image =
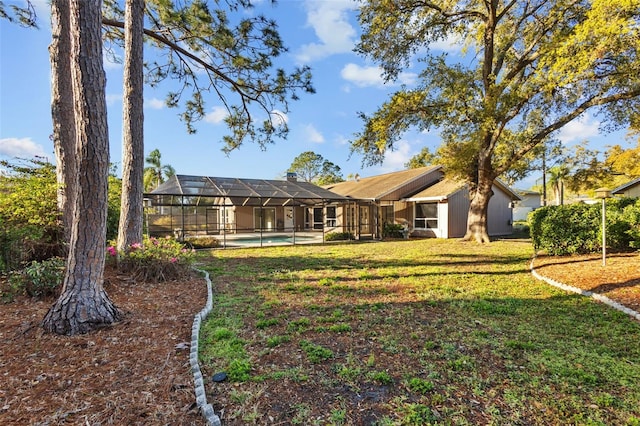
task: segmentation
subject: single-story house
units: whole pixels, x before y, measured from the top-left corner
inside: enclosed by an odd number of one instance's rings
[[[358,225],[357,231],[359,236],[381,237],[385,223],[407,224],[411,236],[446,238],[457,238],[465,235],[470,201],[467,187],[464,183],[445,178],[442,166],[431,166],[358,179],[325,186],[330,191],[358,202],[356,207],[353,203],[346,206],[348,216],[356,216],[355,221]],[[497,180],[493,186],[494,194],[489,202],[488,221],[488,231],[491,236],[507,235],[513,233],[513,203],[521,199],[517,194],[501,181]],[[342,209],[338,207],[339,214]]]
[[[288,176],[287,180],[268,180],[176,175],[145,196],[145,223],[149,235],[157,236],[172,235],[180,239],[208,235],[220,236],[225,246],[228,240],[250,239],[261,244],[267,239],[274,242],[279,238],[295,243],[304,238],[323,241],[327,232],[345,232],[357,239],[382,238],[385,224],[404,224],[413,236],[447,238],[461,237],[466,233],[467,217],[470,203],[467,188],[463,183],[444,178],[442,166],[431,166],[357,179],[321,187],[307,182],[300,182],[293,176]],[[496,181],[493,186],[494,194],[489,203],[488,222],[490,236],[512,234],[513,217],[512,212],[513,202],[521,198],[500,181]]]
[[[636,198],[640,197],[640,177],[635,179],[612,190],[612,195],[619,195],[627,197]]]

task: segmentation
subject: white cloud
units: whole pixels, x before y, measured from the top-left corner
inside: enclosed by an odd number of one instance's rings
[[[106,94],[106,100],[107,106],[111,106],[117,103],[122,103],[123,98],[123,94]]]
[[[158,110],[163,109],[166,105],[164,101],[160,99],[153,97],[155,98],[147,99],[145,103],[147,107],[153,109]]]
[[[283,112],[275,109],[271,111],[271,118],[273,122],[273,124],[277,126],[280,125],[286,125],[289,121],[288,115]]]
[[[206,114],[204,120],[206,122],[214,124],[220,124],[228,116],[228,112],[226,108],[222,106],[216,106],[212,108],[212,111]]]
[[[384,82],[381,74],[382,72],[381,68],[376,66],[363,67],[353,63],[346,64],[341,71],[341,77],[359,87],[382,86]]]
[[[558,132],[557,137],[563,144],[566,144],[578,141],[582,141],[594,136],[598,136],[600,123],[594,120],[589,114],[585,114],[567,124]]]
[[[24,158],[41,157],[47,157],[47,153],[44,151],[44,147],[41,145],[36,143],[29,138],[4,138],[0,140],[0,154],[9,157],[20,157]]]
[[[382,173],[396,171],[405,169],[404,164],[408,162],[413,155],[411,151],[411,146],[409,142],[403,139],[395,143],[393,151],[387,150],[385,154],[385,159],[380,167]]]
[[[353,0],[340,0],[326,1],[308,0],[304,3],[307,10],[307,26],[313,28],[319,42],[306,44],[301,47],[296,55],[297,62],[306,63],[321,59],[334,54],[345,53],[351,52],[355,44],[356,31],[353,26],[349,23],[349,12],[357,6]]]
[[[383,72],[381,68],[377,66],[361,66],[350,62],[349,64],[345,65],[341,71],[341,76],[342,78],[359,87],[383,87],[385,84],[382,74]],[[398,79],[401,84],[410,85],[414,84],[417,78],[417,74],[404,72],[399,74]]]
[[[303,127],[304,133],[304,137],[307,141],[320,144],[325,142],[324,136],[317,130],[313,124],[308,124]]]
[[[446,38],[432,43],[429,46],[430,49],[437,50],[445,52],[458,52],[462,50],[463,46],[463,41],[460,36],[456,35],[450,35]]]

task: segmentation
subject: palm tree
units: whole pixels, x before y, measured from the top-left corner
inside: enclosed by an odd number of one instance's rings
[[[556,205],[564,205],[564,183],[565,179],[569,176],[570,172],[569,168],[565,165],[561,165],[559,166],[555,166],[548,169],[549,178],[548,181],[552,188],[556,199]]]
[[[149,166],[144,168],[144,184],[145,192],[156,188],[167,179],[175,175],[175,170],[171,165],[165,164],[163,165],[161,161],[161,152],[157,149],[153,149],[145,159],[145,161]]]

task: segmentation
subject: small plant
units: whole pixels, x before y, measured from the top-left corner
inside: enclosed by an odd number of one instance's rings
[[[9,279],[10,289],[8,293],[11,299],[16,295],[24,293],[32,297],[40,298],[55,295],[62,283],[64,276],[64,259],[55,257],[41,262],[33,261],[20,271],[10,274]]]
[[[300,340],[300,346],[307,355],[311,363],[316,364],[333,357],[333,352],[329,349],[319,345],[317,345],[305,340]]]
[[[212,236],[198,236],[196,237],[191,237],[185,238],[185,242],[189,244],[192,248],[196,249],[207,248],[216,248],[221,246],[220,241],[216,238]]]
[[[160,282],[178,279],[190,274],[195,254],[195,250],[185,248],[181,243],[169,237],[160,239],[145,236],[142,243],[133,243],[125,253],[118,253],[114,246],[107,247],[108,255],[112,258],[118,258],[117,261],[119,270],[129,272],[138,280],[149,282]]]
[[[394,224],[386,223],[384,224],[383,233],[383,237],[396,238],[403,238],[404,234],[403,235],[404,227],[402,224]]]
[[[382,385],[390,385],[393,383],[393,379],[389,373],[385,371],[374,371],[376,372],[371,372],[367,374],[367,377],[371,380]]]
[[[350,232],[330,232],[325,235],[325,241],[336,241],[353,240],[355,239],[353,234]]]
[[[290,321],[287,327],[289,331],[296,332],[303,332],[307,330],[311,322],[308,318],[299,318],[301,319]]]
[[[267,338],[266,345],[271,348],[278,346],[283,343],[289,342],[291,340],[290,336],[284,335],[278,335]]]
[[[402,409],[403,416],[401,425],[414,425],[418,426],[421,425],[430,424],[438,419],[437,418],[429,407],[421,404],[406,404]]]
[[[279,320],[276,318],[268,318],[270,319],[266,319],[258,320],[256,323],[256,328],[261,329],[277,325],[279,324]]]
[[[329,327],[329,331],[336,333],[341,333],[348,332],[352,330],[351,326],[349,324],[341,323],[339,324],[334,324]]]
[[[250,372],[252,367],[250,362],[246,359],[235,359],[231,361],[228,367],[228,371],[227,371],[229,379],[234,382],[244,382],[250,380]]]
[[[434,384],[430,381],[422,379],[417,377],[412,377],[407,382],[407,387],[412,391],[423,395],[433,390]]]

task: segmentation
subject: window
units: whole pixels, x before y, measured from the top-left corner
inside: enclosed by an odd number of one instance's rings
[[[437,203],[416,203],[415,208],[415,214],[414,229],[438,229],[438,207]]]
[[[381,210],[382,222],[384,224],[393,224],[394,222],[394,209],[393,205],[387,205],[385,206],[381,206]]]
[[[336,213],[336,207],[334,206],[329,206],[327,207],[326,208],[326,226],[329,227],[335,227],[337,226]]]

